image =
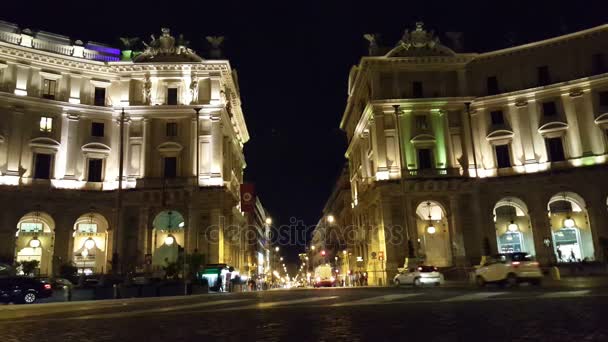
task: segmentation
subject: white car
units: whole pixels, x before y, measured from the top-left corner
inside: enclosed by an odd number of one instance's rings
[[[393,281],[394,285],[398,287],[398,286],[408,284],[416,286],[420,286],[426,284],[440,285],[444,282],[444,278],[442,274],[438,271],[437,267],[431,266],[416,266],[418,267],[413,267],[408,270],[404,270],[400,272],[394,277]]]
[[[505,284],[509,286],[514,286],[522,282],[527,282],[536,285],[540,285],[543,277],[538,262],[534,260],[532,256],[526,253],[510,253],[508,254],[499,254],[488,259],[484,264],[479,266],[475,271],[475,281],[478,286],[483,286],[487,283],[496,283]]]

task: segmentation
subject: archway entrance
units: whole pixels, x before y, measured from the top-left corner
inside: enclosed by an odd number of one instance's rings
[[[16,262],[21,264],[17,271],[22,274],[27,273],[31,273],[38,276],[50,276],[52,273],[52,263],[54,248],[54,240],[55,222],[49,214],[38,211],[25,214],[19,221],[17,225],[15,253],[15,258]],[[29,268],[33,268],[30,272]]]
[[[104,216],[96,213],[90,212],[79,217],[74,224],[72,258],[75,265],[78,269],[78,273],[88,275],[96,273],[103,273],[106,268],[108,254],[107,251],[108,241],[110,241],[109,232],[109,225]]]
[[[579,262],[583,260],[594,260],[594,249],[591,228],[589,224],[588,215],[585,202],[578,194],[570,192],[563,192],[553,196],[548,203],[548,208],[552,234],[554,251],[556,258],[558,262]]]
[[[533,232],[531,225],[527,207],[525,203],[519,199],[514,197],[509,197],[501,199],[497,202],[493,210],[496,233],[498,252],[503,253],[524,252],[532,255],[536,254],[535,250]]]
[[[153,244],[154,248],[153,252],[152,265],[154,269],[159,269],[178,260],[180,249],[183,249],[185,236],[185,222],[181,213],[171,210],[166,210],[159,213],[155,218],[153,222]]]
[[[449,228],[445,210],[438,202],[432,201],[425,201],[418,205],[416,211],[417,216],[416,224],[418,233],[419,251],[420,257],[424,259],[426,264],[441,267],[452,266],[452,257]]]

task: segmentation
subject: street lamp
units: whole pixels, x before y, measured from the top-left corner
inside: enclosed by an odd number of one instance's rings
[[[272,218],[268,217],[265,219],[265,223],[268,225],[271,225],[272,223]]]
[[[278,246],[276,247],[275,248],[275,252],[279,252],[280,248]]]
[[[165,237],[164,242],[167,246],[171,246],[175,241],[175,238],[171,235],[169,235]]]
[[[329,224],[330,222],[330,224],[334,223],[335,219],[335,217],[331,214],[327,216],[327,220]]]

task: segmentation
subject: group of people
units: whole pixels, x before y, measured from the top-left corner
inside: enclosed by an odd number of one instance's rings
[[[352,284],[352,286],[367,286],[368,284],[368,279],[367,272],[365,272],[355,271],[350,274],[350,284]]]

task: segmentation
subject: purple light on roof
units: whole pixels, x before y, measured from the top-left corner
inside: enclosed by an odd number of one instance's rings
[[[120,56],[120,50],[115,48],[107,47],[94,44],[86,44],[86,48],[92,50],[102,53],[107,54]]]

